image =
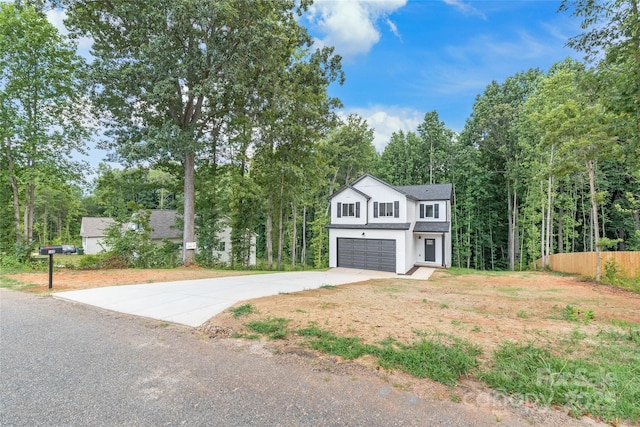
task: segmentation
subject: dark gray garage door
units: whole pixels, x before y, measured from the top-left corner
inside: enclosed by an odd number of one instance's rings
[[[396,272],[396,244],[395,240],[378,239],[369,239],[337,238],[337,263],[338,267],[366,269],[371,270]]]

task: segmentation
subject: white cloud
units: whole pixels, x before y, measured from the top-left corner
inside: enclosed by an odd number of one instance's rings
[[[374,105],[366,108],[351,108],[343,112],[345,117],[349,114],[355,113],[367,121],[369,127],[374,130],[374,139],[373,143],[378,152],[382,152],[384,148],[390,141],[392,134],[401,130],[405,132],[411,131],[415,132],[419,124],[422,123],[424,114],[413,109],[395,106]]]
[[[315,41],[318,46],[334,46],[339,54],[346,58],[351,58],[361,54],[366,54],[379,40],[381,35],[376,26],[379,20],[383,20],[394,34],[399,37],[399,33],[395,24],[389,19],[388,15],[406,4],[407,0],[319,0],[309,9],[308,20],[324,37]]]
[[[468,3],[461,0],[443,0],[445,4],[452,6],[456,8],[466,15],[473,15],[478,16],[486,21],[486,15],[482,12]]]

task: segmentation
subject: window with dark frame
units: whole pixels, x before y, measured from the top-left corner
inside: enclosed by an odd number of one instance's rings
[[[343,203],[342,206],[342,216],[345,217],[351,217],[355,216],[355,204],[353,203]]]
[[[387,203],[379,203],[379,216],[384,217],[386,216],[389,217],[394,215],[393,209],[393,205],[392,201]]]
[[[439,218],[439,204],[435,203],[437,204],[420,204],[420,218]]]

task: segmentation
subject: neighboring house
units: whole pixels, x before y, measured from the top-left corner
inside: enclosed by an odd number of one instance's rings
[[[226,264],[230,263],[232,250],[231,237],[231,233],[232,229],[230,225],[230,218],[225,216],[220,219],[221,227],[217,237],[218,237],[218,247],[213,250],[213,255],[218,258],[219,261]],[[256,240],[257,234],[248,230],[250,234],[250,248],[248,264],[252,266],[256,264]]]
[[[82,244],[85,254],[96,254],[105,249],[103,246],[103,240],[106,235],[106,231],[107,227],[116,222],[112,218],[104,217],[83,217],[81,221],[80,234],[82,238]]]
[[[341,188],[330,197],[331,209],[331,218],[329,226],[329,266],[388,271],[404,275],[415,266],[428,266],[449,267],[451,263],[451,206],[452,184],[442,184],[402,186],[394,186],[366,173],[352,183]]]
[[[114,219],[107,217],[82,217],[80,233],[85,254],[96,254],[103,250],[109,249],[104,242],[107,227],[115,222]],[[166,239],[176,243],[182,243],[182,231],[175,226],[177,215],[177,211],[173,210],[150,210],[149,224],[152,230],[150,236],[152,240],[159,243]],[[134,229],[138,226],[132,222],[126,226]]]
[[[103,250],[108,250],[104,242],[107,227],[116,222],[112,218],[102,217],[82,217],[80,233],[82,237],[82,241],[85,254],[96,254]],[[176,225],[178,214],[176,210],[151,210],[149,221],[149,225],[152,230],[150,236],[152,240],[160,243],[165,239],[175,243],[182,244],[183,237],[182,232]],[[212,252],[222,263],[229,263],[231,256],[231,228],[229,225],[229,218],[225,217],[222,220],[221,229],[218,235],[219,241],[219,247]],[[249,260],[249,265],[256,265],[256,234],[251,231],[251,248]],[[138,225],[133,221],[126,226],[135,229]]]

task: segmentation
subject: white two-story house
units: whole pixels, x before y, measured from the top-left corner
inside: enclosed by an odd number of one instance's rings
[[[442,184],[402,186],[394,186],[366,173],[352,183],[341,188],[330,197],[331,209],[331,218],[329,226],[329,266],[387,271],[403,274],[407,273],[415,266],[449,267],[451,263],[451,208],[452,184]]]

